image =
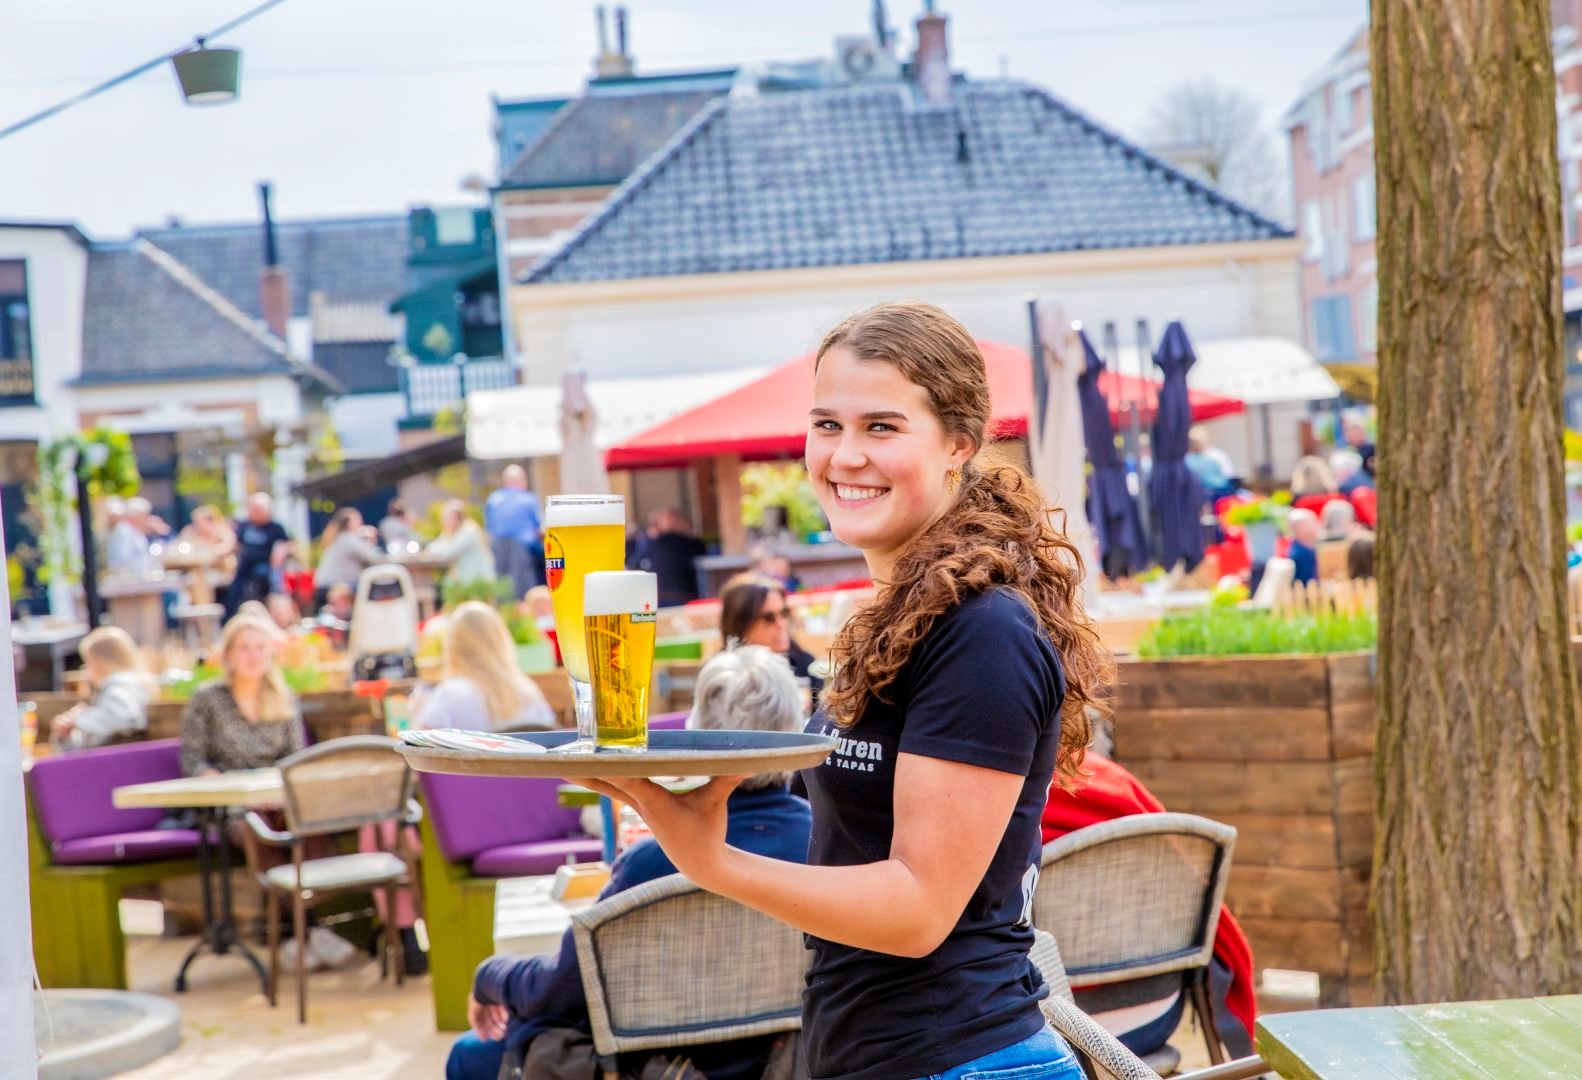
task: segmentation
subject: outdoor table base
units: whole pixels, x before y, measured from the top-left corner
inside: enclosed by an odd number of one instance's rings
[[[188,970],[195,960],[206,951],[222,957],[234,951],[247,960],[259,978],[262,991],[268,995],[268,974],[258,957],[243,943],[236,930],[231,882],[231,846],[226,831],[228,816],[225,807],[201,807],[196,810],[199,817],[199,844],[198,848],[203,924],[202,935],[183,959],[174,982],[176,993],[186,993]],[[217,904],[214,878],[217,869],[219,879]]]

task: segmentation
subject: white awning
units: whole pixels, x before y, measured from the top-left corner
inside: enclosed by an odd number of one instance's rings
[[[597,415],[596,444],[601,450],[616,445],[680,413],[748,383],[764,373],[764,368],[748,368],[699,374],[632,379],[590,380],[586,386]],[[557,456],[561,451],[560,418],[562,388],[559,382],[551,385],[530,385],[468,393],[467,402],[467,453],[470,458],[488,460]]]
[[[1342,394],[1334,379],[1306,348],[1296,342],[1274,336],[1191,341],[1197,360],[1188,375],[1189,387],[1240,399],[1250,406],[1291,402],[1317,402],[1335,399]],[[1119,369],[1124,375],[1137,373],[1136,346],[1122,346]],[[1158,370],[1149,364],[1149,377],[1158,378]]]

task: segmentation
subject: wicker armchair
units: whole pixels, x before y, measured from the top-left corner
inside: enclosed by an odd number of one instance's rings
[[[276,830],[255,812],[249,812],[242,833],[249,865],[264,890],[270,962],[268,992],[270,1006],[277,1004],[280,904],[283,897],[291,901],[294,928],[299,1023],[306,1019],[306,912],[320,901],[341,893],[384,889],[388,912],[394,914],[396,889],[413,886],[416,879],[412,857],[406,850],[405,828],[394,829],[395,850],[307,858],[306,849],[309,839],[358,830],[364,825],[388,822],[415,824],[422,816],[413,795],[413,776],[404,759],[395,750],[396,740],[378,736],[353,736],[315,745],[280,761],[286,830]],[[404,982],[404,962],[395,918],[386,918],[382,973],[393,965],[397,984]],[[291,863],[264,867],[258,844],[290,850]]]
[[[1143,992],[1157,998],[1176,988],[1186,994],[1197,1016],[1213,1064],[1224,1062],[1226,1054],[1215,1025],[1208,971],[1236,833],[1230,826],[1188,814],[1159,813],[1130,816],[1080,829],[1052,841],[1044,847],[1041,874],[1033,902],[1034,925],[1053,934],[1064,946],[1066,972],[1077,985],[1088,987],[1138,981]]]
[[[738,903],[701,890],[681,875],[671,875],[621,893],[571,917],[596,1052],[606,1080],[616,1077],[616,1057],[621,1052],[674,1048],[798,1030],[801,1024],[802,994],[807,959],[800,932]]]
[[[1093,1080],[1159,1080],[1158,1074],[1127,1048],[1111,1033],[1075,1006],[1064,965],[1054,936],[1038,929],[1030,956],[1051,988],[1051,993],[1041,1005],[1048,1022],[1075,1050],[1084,1069]],[[1254,1056],[1196,1071],[1176,1080],[1250,1080],[1264,1075],[1268,1068],[1261,1058]]]

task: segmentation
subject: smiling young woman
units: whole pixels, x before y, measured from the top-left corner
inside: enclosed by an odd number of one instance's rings
[[[1052,524],[1038,490],[1019,468],[976,461],[988,435],[989,397],[983,358],[966,329],[938,307],[907,303],[881,305],[851,317],[830,332],[819,349],[805,461],[835,536],[862,549],[878,588],[874,601],[845,624],[832,649],[837,668],[810,729],[841,734],[840,748],[821,766],[803,772],[815,818],[807,866],[772,862],[724,845],[724,801],[736,782],[726,779],[679,798],[645,781],[619,781],[599,786],[634,803],[678,868],[702,886],[758,908],[807,932],[812,950],[802,1038],[812,1077],[847,1080],[1015,1075],[1020,1080],[1077,1080],[1082,1074],[1069,1050],[1045,1024],[1037,1004],[1048,992],[1030,959],[1030,907],[1040,856],[1039,818],[1053,776],[1076,776],[1090,732],[1085,709],[1096,701],[1113,668],[1079,604],[1079,553]]]

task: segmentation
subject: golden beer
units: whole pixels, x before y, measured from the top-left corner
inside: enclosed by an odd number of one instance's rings
[[[650,572],[594,572],[585,579],[584,612],[585,643],[592,676],[596,740],[598,749],[640,751],[647,748],[648,699],[653,667],[657,609],[657,577]]]
[[[619,496],[552,496],[547,502],[545,516],[545,554],[547,583],[550,589],[558,643],[565,668],[572,679],[587,684],[590,676],[582,626],[584,579],[590,571],[621,571],[625,564],[625,500]]]

